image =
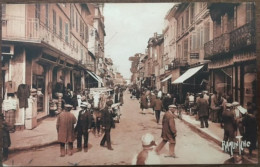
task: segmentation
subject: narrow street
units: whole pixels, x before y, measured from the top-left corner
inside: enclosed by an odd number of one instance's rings
[[[71,156],[59,157],[60,154],[59,145],[56,145],[34,150],[10,154],[8,161],[4,163],[8,165],[23,166],[54,166],[91,165],[130,165],[135,154],[142,150],[141,139],[142,135],[149,132],[154,135],[157,144],[161,143],[161,121],[159,125],[155,122],[155,116],[153,115],[151,110],[145,115],[140,114],[139,103],[136,99],[130,99],[130,95],[127,90],[124,95],[124,105],[121,107],[122,115],[120,122],[116,124],[116,129],[112,129],[111,136],[113,151],[107,149],[99,146],[100,141],[102,137],[96,137],[91,133],[89,140],[89,150],[87,153],[83,152],[77,152]],[[177,138],[176,151],[177,159],[163,157],[168,153],[168,144],[161,150],[160,155],[161,164],[220,164],[229,158],[228,154],[222,152],[221,148],[215,144],[202,138],[178,119],[176,119],[177,133]],[[74,143],[74,150],[76,151],[76,140]],[[164,113],[161,113],[161,120],[162,118]],[[54,126],[49,128],[55,128]]]

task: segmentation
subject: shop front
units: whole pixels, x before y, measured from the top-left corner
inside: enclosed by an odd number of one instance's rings
[[[180,102],[183,103],[185,99],[185,94],[186,96],[187,92],[196,93],[206,90],[206,85],[205,83],[208,79],[207,65],[198,65],[200,66],[190,68],[179,77],[172,82],[172,83],[178,90],[178,94]]]
[[[102,87],[103,82],[102,79],[103,78],[101,78],[94,73],[88,70],[86,70],[85,77],[85,82],[86,88],[93,88]]]
[[[213,60],[215,61],[210,62],[208,66],[210,70],[210,90],[211,92],[215,90],[219,93],[226,95],[228,102],[236,101],[240,103],[241,105],[246,106],[247,102],[251,102],[256,103],[256,79],[257,73],[256,54],[253,52],[246,52],[242,53],[236,53],[229,57],[221,59]]]

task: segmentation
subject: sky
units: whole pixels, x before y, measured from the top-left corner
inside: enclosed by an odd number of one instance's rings
[[[133,56],[137,53],[144,53],[148,43],[149,38],[153,36],[155,32],[161,35],[165,24],[164,18],[170,8],[171,9],[175,3],[110,3],[106,3],[104,7],[105,29],[106,33],[105,42],[105,56],[110,57],[113,61],[114,65],[123,76],[123,77],[130,80],[131,74],[130,69],[131,63],[128,59]]]

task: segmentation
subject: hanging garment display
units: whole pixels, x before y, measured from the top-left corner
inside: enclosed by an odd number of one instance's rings
[[[28,106],[28,99],[30,96],[30,89],[28,85],[26,84],[20,84],[18,88],[17,95],[17,96],[19,100],[19,108],[27,108]]]

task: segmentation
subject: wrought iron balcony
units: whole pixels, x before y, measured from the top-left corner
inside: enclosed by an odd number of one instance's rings
[[[238,28],[234,30],[230,33],[230,47],[231,51],[234,51],[242,49],[246,47],[251,46],[255,44],[256,44],[255,22],[251,22],[247,24]]]
[[[228,53],[230,50],[230,34],[228,33],[226,33],[204,44],[205,57],[203,58],[207,59],[211,59],[213,56]]]

